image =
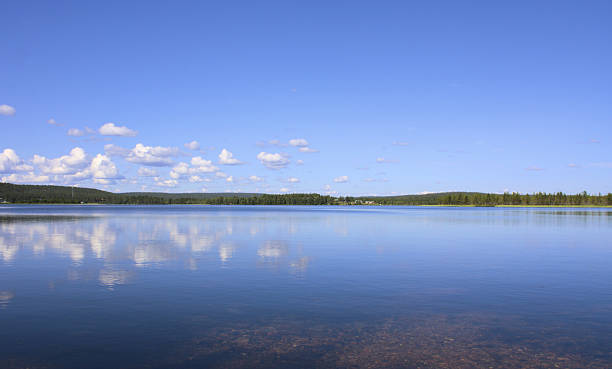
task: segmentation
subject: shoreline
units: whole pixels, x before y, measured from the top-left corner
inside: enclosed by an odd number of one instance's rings
[[[335,206],[352,207],[356,206],[367,207],[425,207],[474,208],[591,208],[612,209],[612,205],[493,205],[489,206],[469,205],[424,204],[416,204],[412,205],[408,204],[370,204],[372,205],[359,204],[352,205],[346,204],[332,204],[320,205],[298,204],[256,204],[252,205],[242,204],[157,204],[125,204],[103,203],[86,203],[82,204],[66,203],[0,203],[0,209],[4,206],[49,205],[82,206],[172,206],[176,205],[187,206],[255,206],[259,207],[278,206],[310,206],[314,207],[325,206]]]

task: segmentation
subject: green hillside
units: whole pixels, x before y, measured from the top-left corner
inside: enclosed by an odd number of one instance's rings
[[[0,202],[17,203],[40,203],[71,204],[86,203],[109,204],[200,204],[223,205],[433,205],[470,206],[612,206],[612,194],[602,195],[590,195],[585,192],[572,195],[560,193],[549,194],[545,193],[523,194],[514,193],[496,194],[472,192],[454,192],[393,196],[338,197],[316,194],[268,194],[246,193],[172,193],[150,192],[113,193],[96,189],[62,186],[34,185],[19,185],[0,182]]]

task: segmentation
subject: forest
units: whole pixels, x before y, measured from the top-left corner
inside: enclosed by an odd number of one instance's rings
[[[0,203],[74,204],[132,204],[155,205],[184,204],[233,205],[393,205],[468,206],[479,206],[483,207],[496,206],[612,206],[612,193],[605,194],[589,194],[585,191],[579,194],[549,193],[542,192],[530,194],[508,193],[501,194],[470,192],[454,192],[396,196],[336,197],[314,193],[308,194],[206,193],[161,193],[157,192],[113,193],[96,189],[64,186],[36,185],[19,185],[0,182]]]

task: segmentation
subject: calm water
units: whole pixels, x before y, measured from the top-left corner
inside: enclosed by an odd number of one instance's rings
[[[490,368],[607,368],[612,367],[612,211],[605,209],[576,209],[355,207],[75,206],[0,206],[0,367],[59,368],[323,367]]]

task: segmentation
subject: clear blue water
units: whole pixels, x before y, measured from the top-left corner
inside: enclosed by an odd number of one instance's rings
[[[6,206],[0,206],[0,367],[59,368],[323,367],[458,368],[521,367],[612,368],[612,212],[608,209],[362,207],[71,206]]]

